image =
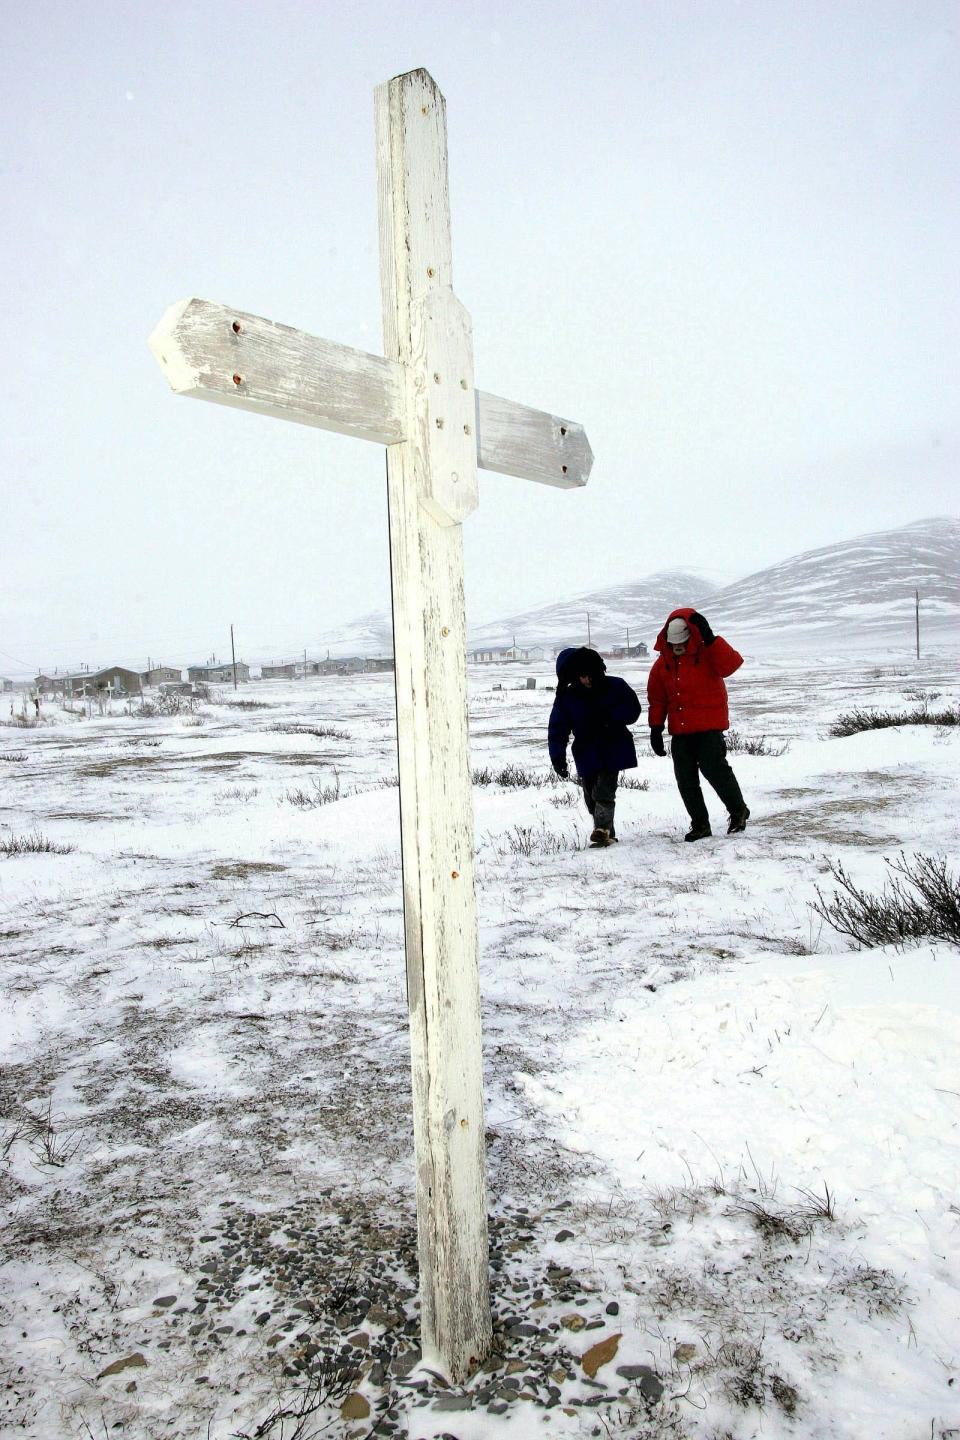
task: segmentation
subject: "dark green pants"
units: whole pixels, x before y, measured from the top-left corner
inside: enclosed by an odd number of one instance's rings
[[[596,827],[607,829],[613,837],[615,833],[614,821],[616,792],[619,778],[619,771],[601,771],[594,774],[580,777],[586,805]]]
[[[736,814],[746,807],[736,776],[726,758],[726,746],[723,731],[714,730],[697,733],[672,736],[671,751],[675,776],[681,798],[694,826],[709,825],[709,818],[700,783],[700,775],[711,785],[730,814]]]

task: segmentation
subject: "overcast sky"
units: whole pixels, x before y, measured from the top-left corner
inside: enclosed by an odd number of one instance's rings
[[[373,86],[406,69],[427,67],[447,98],[455,290],[473,317],[477,386],[582,421],[597,457],[589,487],[570,493],[481,472],[481,507],[465,525],[468,613],[473,622],[670,567],[694,568],[720,584],[804,549],[958,508],[958,8],[956,0],[606,3],[236,3],[3,2],[0,42],[6,361],[0,408],[3,483],[0,672],[158,658],[186,662],[228,650],[230,621],[247,658],[293,653],[335,623],[390,606],[383,451],[377,446],[172,396],[146,342],[168,304],[194,293],[367,350],[381,351],[373,110]]]

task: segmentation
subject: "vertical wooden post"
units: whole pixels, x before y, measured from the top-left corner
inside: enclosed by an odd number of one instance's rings
[[[394,628],[408,1002],[410,1011],[423,1357],[457,1383],[487,1356],[491,1343],[477,928],[474,886],[474,829],[468,746],[462,519],[476,503],[475,399],[469,324],[452,291],[445,110],[444,98],[427,72],[418,69],[376,88],[376,111],[382,295],[385,355],[407,366],[407,439],[387,448],[387,463]]]
[[[919,590],[915,590],[915,621],[916,643],[916,657],[919,661],[920,655],[920,603]]]

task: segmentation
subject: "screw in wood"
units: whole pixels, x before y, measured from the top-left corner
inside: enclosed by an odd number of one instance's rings
[[[235,372],[232,377],[233,382],[236,386],[240,386],[242,383],[242,376]]]
[[[463,390],[468,390],[468,383],[465,379],[461,378],[460,385]]]
[[[453,870],[451,873],[451,879],[455,879],[459,878],[459,871]],[[461,1123],[466,1123],[465,1121]]]
[[[469,436],[471,433],[471,427],[466,423],[463,427],[464,434]]]
[[[461,1128],[468,1128],[468,1121],[466,1118],[462,1118],[460,1122]]]
[[[434,372],[433,379],[435,383],[440,384],[441,382],[441,377],[438,372]]]
[[[434,267],[428,267],[426,273],[429,278],[433,279],[436,273]]]
[[[233,321],[232,326],[233,331],[237,334],[241,333],[241,323],[238,321]]]
[[[437,417],[435,421],[436,427],[439,429],[443,429],[445,424],[443,417]]]
[[[450,632],[449,627],[443,626],[441,632],[444,637],[448,636]]]

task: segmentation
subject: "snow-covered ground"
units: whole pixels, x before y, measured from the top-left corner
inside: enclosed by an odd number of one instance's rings
[[[900,850],[960,858],[960,730],[919,725],[827,739],[828,722],[849,708],[957,704],[960,676],[953,660],[750,660],[730,683],[734,729],[780,753],[731,757],[754,815],[744,836],[716,836],[690,847],[669,761],[652,757],[637,725],[640,788],[620,791],[617,848],[584,850],[587,825],[572,784],[502,785],[493,776],[511,764],[545,782],[549,666],[471,670],[475,797],[497,1354],[468,1388],[451,1393],[417,1368],[412,1182],[392,676],[251,684],[190,716],[82,718],[49,706],[39,728],[0,727],[0,843],[38,835],[66,850],[0,855],[0,1182],[3,1188],[0,1431],[29,1437],[450,1436],[848,1437],[903,1440],[960,1435],[960,952],[941,942],[857,952],[810,909],[838,859],[857,883],[878,891]],[[642,692],[646,671],[627,663],[622,672]]]

